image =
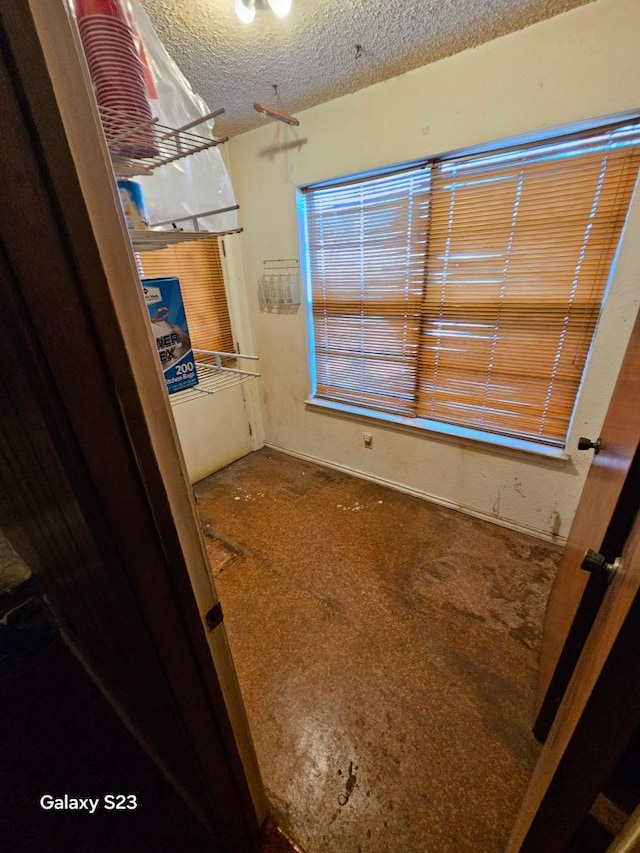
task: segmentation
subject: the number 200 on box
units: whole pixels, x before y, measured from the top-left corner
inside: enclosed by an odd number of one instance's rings
[[[177,278],[142,279],[144,299],[147,306],[158,353],[168,392],[174,393],[196,385],[198,380],[179,281]]]

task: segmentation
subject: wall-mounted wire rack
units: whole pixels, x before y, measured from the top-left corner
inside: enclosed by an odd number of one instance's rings
[[[170,402],[174,406],[193,401],[259,377],[261,373],[229,366],[232,361],[236,364],[242,360],[258,361],[258,356],[193,349],[199,384],[188,389],[170,395]]]
[[[224,143],[228,141],[228,137],[205,136],[194,131],[225,112],[223,108],[212,111],[178,128],[173,128],[160,124],[157,117],[142,121],[137,117],[113,108],[99,107],[100,116],[115,175],[119,178],[125,178],[150,175],[158,168]],[[151,251],[164,248],[169,245],[201,239],[212,236],[223,236],[241,232],[242,228],[223,230],[210,230],[203,226],[202,220],[215,215],[237,210],[239,206],[235,205],[152,224],[149,230],[129,230],[130,239],[136,251]]]
[[[99,111],[107,143],[112,159],[115,173],[119,177],[125,177],[150,175],[155,169],[200,152],[228,141],[228,137],[203,136],[193,130],[225,112],[223,108],[208,113],[178,128],[173,128],[160,124],[157,118],[140,121],[137,117],[112,108],[100,107]]]
[[[172,244],[197,240],[213,236],[223,236],[242,232],[243,228],[210,231],[202,227],[201,220],[211,216],[240,209],[238,205],[228,207],[204,212],[155,223],[147,230],[130,230],[129,232],[132,243],[136,251],[151,251],[163,248]],[[193,230],[183,230],[181,223],[189,223]]]
[[[294,313],[299,309],[300,302],[299,264],[297,259],[270,259],[263,262],[264,266],[263,274],[259,282],[259,287],[258,291],[260,310],[275,313]]]
[[[242,228],[231,229],[223,231],[210,231],[202,227],[201,220],[211,216],[225,213],[239,209],[238,205],[207,211],[191,216],[186,216],[153,224],[149,230],[130,230],[129,234],[135,251],[153,251],[177,243],[188,242],[214,236],[222,236],[242,232]],[[184,231],[180,223],[189,223],[193,230]]]

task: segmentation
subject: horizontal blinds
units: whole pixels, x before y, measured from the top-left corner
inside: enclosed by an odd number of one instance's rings
[[[432,170],[431,216],[418,371],[418,416],[555,444],[563,444],[601,305],[607,280],[637,174],[639,159],[638,128],[624,128],[508,153],[438,162]]]
[[[312,297],[317,396],[409,416],[415,415],[418,346],[420,337],[429,208],[430,169],[417,168],[399,173],[350,182],[336,186],[315,188],[306,195],[306,206],[309,270]]]
[[[139,261],[144,277],[179,277],[192,345],[196,349],[230,352],[234,352],[234,346],[225,290],[221,259],[217,237],[211,237],[196,241],[172,245],[162,250],[140,253]]]
[[[451,423],[554,445],[564,442],[640,163],[640,124],[628,124],[507,150],[434,162],[412,170],[306,189],[307,249],[312,302],[317,396],[398,414]]]

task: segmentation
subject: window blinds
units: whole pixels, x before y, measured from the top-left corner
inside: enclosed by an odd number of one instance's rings
[[[513,152],[437,163],[433,171],[432,209],[420,355],[417,416],[561,444],[565,437],[638,168],[637,133],[620,130]]]
[[[425,265],[430,179],[429,169],[418,169],[335,186],[318,188],[309,193],[307,201],[308,253],[312,294],[317,392],[319,396],[405,415],[414,414]]]
[[[437,161],[407,173],[311,190],[307,200],[308,231],[318,396],[410,416],[450,423],[562,446],[601,307],[608,276],[634,186],[640,158],[640,126],[626,125],[491,154]]]
[[[234,352],[234,346],[224,284],[222,266],[217,237],[211,237],[196,241],[171,245],[159,251],[139,253],[139,263],[144,277],[179,277],[192,345],[195,349]]]

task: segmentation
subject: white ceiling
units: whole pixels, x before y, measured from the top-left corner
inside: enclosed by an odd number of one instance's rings
[[[258,11],[252,25],[240,24],[233,11],[233,0],[141,0],[167,50],[212,110],[223,106],[227,111],[216,123],[216,133],[233,136],[265,122],[253,109],[254,100],[275,104],[273,84],[277,84],[284,109],[294,113],[482,43],[583,4],[591,0],[341,0],[293,0],[293,10],[286,19],[278,19],[270,10]],[[356,58],[356,45],[361,45],[360,57]]]

